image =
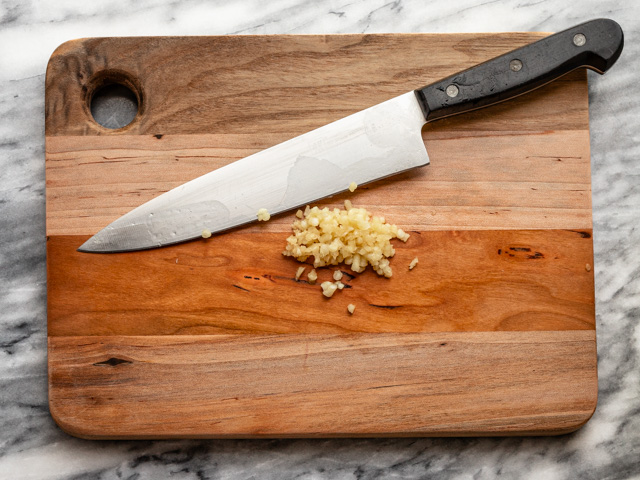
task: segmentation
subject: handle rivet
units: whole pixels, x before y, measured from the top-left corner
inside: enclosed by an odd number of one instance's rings
[[[579,33],[574,35],[573,40],[574,45],[579,47],[585,45],[586,43],[586,37],[583,33]]]
[[[449,85],[446,89],[446,93],[449,97],[453,98],[457,96],[459,92],[459,90],[457,86],[452,84],[453,85]]]
[[[519,59],[515,59],[510,62],[510,70],[514,72],[517,72],[521,70],[523,65],[522,61],[518,60]]]

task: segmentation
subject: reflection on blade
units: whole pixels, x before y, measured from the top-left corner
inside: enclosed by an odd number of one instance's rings
[[[163,246],[198,238],[204,229],[218,232],[256,220],[256,212],[264,207],[273,215],[345,190],[351,182],[363,184],[419,166],[429,164],[429,159],[421,137],[421,128],[425,121],[413,91],[400,96],[332,123],[213,171],[161,195],[126,214],[99,232],[79,248],[82,252],[122,252]]]

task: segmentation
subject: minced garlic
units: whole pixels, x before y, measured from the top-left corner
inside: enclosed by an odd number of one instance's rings
[[[322,293],[327,297],[331,297],[339,287],[336,284],[332,282],[326,281],[321,284],[321,287],[323,291]]]
[[[390,239],[397,238],[405,242],[410,236],[395,225],[385,223],[384,218],[371,215],[366,209],[350,207],[346,210],[312,207],[307,206],[303,214],[305,218],[294,221],[292,228],[294,233],[289,237],[283,255],[292,256],[302,262],[314,256],[313,268],[343,263],[350,266],[353,272],[362,273],[369,264],[380,275],[391,277],[393,273],[388,260],[396,253]]]
[[[357,184],[355,182],[351,182],[348,188],[350,192],[354,192],[357,188]]]
[[[313,284],[314,283],[316,282],[317,278],[317,273],[315,269],[312,269],[308,274],[307,276],[309,283]]]
[[[304,272],[306,268],[307,267],[300,267],[298,268],[296,273],[295,276],[295,280],[299,280],[299,279]]]
[[[349,304],[347,307],[348,312],[351,314],[353,314],[356,308],[354,304]]]
[[[336,270],[333,274],[333,276],[334,280],[338,281],[342,279],[343,275],[341,271],[340,270]]]
[[[212,236],[212,232],[210,230],[206,229],[204,229],[201,234],[202,238],[210,238]]]
[[[418,257],[415,257],[411,262],[409,266],[409,270],[412,270],[418,263]]]
[[[266,208],[262,208],[260,209],[259,209],[257,213],[257,217],[258,221],[267,221],[270,219],[270,215]]]
[[[409,238],[411,236],[402,230],[402,229],[398,228],[397,234],[397,238],[406,243],[406,242]]]
[[[296,217],[300,219],[304,218],[303,217],[303,211],[299,209],[296,213]]]

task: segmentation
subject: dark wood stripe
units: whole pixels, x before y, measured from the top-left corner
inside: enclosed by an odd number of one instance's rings
[[[590,232],[561,230],[511,231],[415,232],[406,244],[397,241],[391,280],[380,277],[371,271],[344,280],[350,288],[338,292],[330,300],[321,295],[320,282],[330,280],[335,267],[320,269],[317,285],[308,284],[305,273],[299,282],[293,278],[300,263],[281,255],[287,234],[274,233],[254,234],[236,232],[180,245],[134,253],[112,254],[89,254],[75,251],[88,237],[84,236],[49,236],[47,244],[48,276],[48,326],[50,336],[99,335],[157,335],[299,333],[496,331],[573,330],[594,330],[593,252]],[[357,306],[356,314],[350,316],[345,307],[351,302]],[[416,255],[419,265],[409,272],[408,265]]]
[[[490,34],[337,35],[277,36],[244,36],[80,39],[65,43],[54,52],[49,62],[46,78],[46,135],[154,135],[161,143],[163,134],[278,132],[299,134],[447,76],[545,36],[540,33],[494,33]],[[586,129],[587,73],[582,69],[530,94],[491,108],[491,114],[471,113],[470,121],[444,120],[448,130],[499,130],[516,123],[520,131]],[[106,74],[138,88],[144,115],[124,130],[116,133],[100,127],[91,120],[88,104],[92,91]],[[532,104],[546,115],[529,115]]]

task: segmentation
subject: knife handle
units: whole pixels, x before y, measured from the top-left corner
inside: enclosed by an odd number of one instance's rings
[[[586,67],[602,74],[614,64],[622,52],[624,42],[622,29],[615,21],[608,19],[597,19],[583,23],[530,44],[438,81],[415,91],[427,122],[492,105],[531,91],[556,79],[580,67]]]

